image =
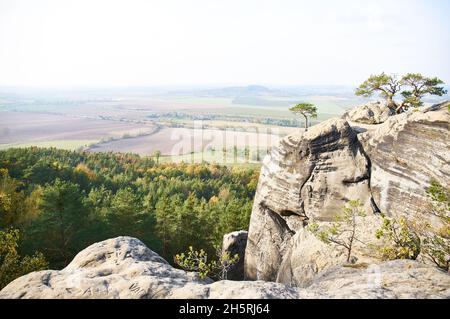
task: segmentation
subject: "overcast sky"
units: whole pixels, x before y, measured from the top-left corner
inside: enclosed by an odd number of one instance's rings
[[[72,0],[0,0],[0,85],[64,86],[69,85],[163,85],[252,84],[279,85],[330,84],[355,85],[372,73],[384,71],[391,73],[417,72],[440,77],[450,83],[450,1],[444,0],[256,0],[126,0],[120,1]]]

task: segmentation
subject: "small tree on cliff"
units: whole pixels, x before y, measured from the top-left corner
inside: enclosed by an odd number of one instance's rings
[[[431,186],[427,189],[427,193],[432,202],[429,209],[429,213],[440,221],[435,225],[430,225],[432,224],[427,222],[420,235],[422,236],[422,252],[427,259],[428,259],[444,270],[449,271],[450,263],[450,189],[440,185],[437,181],[432,181]]]
[[[428,196],[431,200],[428,212],[430,218],[424,218],[424,212],[419,212],[419,214],[411,214],[408,220],[404,217],[388,219],[384,217],[384,221],[382,226],[376,233],[377,238],[384,240],[383,246],[378,247],[383,259],[391,260],[398,259],[425,259],[430,261],[443,270],[449,271],[450,263],[450,189],[445,187],[433,180],[427,191]]]
[[[366,213],[362,208],[362,203],[358,200],[354,200],[348,202],[341,212],[335,217],[335,221],[329,225],[321,227],[316,223],[310,224],[308,228],[318,239],[327,244],[333,244],[344,248],[347,253],[347,257],[346,261],[350,263],[352,259],[352,251],[355,243],[360,242],[364,244],[358,237],[358,229],[361,218],[365,217]]]
[[[302,115],[305,119],[305,129],[307,132],[308,128],[308,117],[313,118],[317,118],[317,107],[310,103],[300,103],[289,109],[293,113]]]
[[[426,77],[421,74],[417,73],[410,73],[404,76],[403,76],[401,81],[402,85],[409,86],[410,90],[406,90],[401,93],[404,98],[403,102],[399,108],[419,107],[423,105],[422,98],[428,94],[432,95],[441,96],[445,95],[447,92],[443,87],[439,86],[445,83],[437,77],[432,78]]]
[[[371,97],[373,94],[378,93],[385,99],[389,108],[396,113],[401,113],[411,107],[418,107],[423,105],[422,99],[426,94],[440,96],[444,96],[447,92],[441,85],[445,83],[437,77],[431,78],[418,73],[408,73],[399,79],[394,75],[387,75],[384,72],[378,75],[372,75],[357,88],[355,92],[356,96]],[[398,105],[394,100],[395,95],[400,92],[403,97],[403,101]],[[408,87],[408,89],[401,92],[403,87]]]
[[[394,96],[401,90],[401,81],[394,75],[388,75],[384,73],[384,72],[378,75],[372,75],[357,88],[355,92],[356,96],[370,97],[374,95],[372,94],[378,93],[384,98],[386,99],[388,107],[393,110],[397,110],[397,106],[394,100]]]
[[[384,244],[378,247],[378,251],[381,259],[386,260],[407,259],[416,260],[421,251],[421,241],[415,229],[417,226],[412,222],[403,217],[397,218],[388,218],[382,215],[383,222],[380,228],[376,232],[376,239],[384,239]]]
[[[208,275],[220,280],[227,280],[227,274],[231,267],[239,261],[239,257],[238,253],[233,256],[228,252],[223,251],[220,247],[216,247],[216,256],[217,260],[208,261],[208,254],[202,249],[198,251],[194,250],[191,245],[186,253],[177,254],[174,258],[174,263],[181,267],[184,270],[197,272],[200,278],[205,279]]]

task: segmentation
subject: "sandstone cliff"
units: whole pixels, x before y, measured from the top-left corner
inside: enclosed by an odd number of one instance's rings
[[[366,242],[374,241],[374,233],[380,222],[379,212],[389,215],[420,213],[428,206],[425,191],[432,178],[448,188],[450,180],[450,152],[449,148],[450,134],[450,116],[447,102],[438,105],[391,117],[382,124],[366,126],[362,134],[360,126],[356,131],[345,119],[332,119],[322,123],[303,133],[293,134],[281,140],[279,144],[265,160],[262,168],[252,213],[245,259],[245,274],[247,279],[274,281],[302,286],[308,286],[318,273],[344,261],[344,251],[325,245],[304,228],[310,219],[324,223],[329,222],[342,208],[348,200],[360,199],[368,214],[361,235]],[[356,245],[355,252],[359,261],[374,262],[376,258],[362,245]]]

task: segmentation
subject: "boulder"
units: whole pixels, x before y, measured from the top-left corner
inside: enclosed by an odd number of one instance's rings
[[[371,102],[357,107],[345,113],[342,118],[348,121],[364,124],[380,124],[385,122],[390,116],[395,115],[395,112],[389,108],[385,102],[376,101],[378,102]]]
[[[92,298],[123,299],[179,298],[183,299],[206,298],[299,298],[298,290],[274,283],[258,282],[243,283],[231,281],[214,283],[209,279],[201,280],[196,273],[175,269],[157,254],[148,248],[138,239],[127,237],[119,237],[91,245],[79,253],[67,267],[60,271],[50,270],[34,272],[14,280],[0,292],[0,298],[39,298],[52,299],[56,298],[71,299],[88,299]]]
[[[227,280],[233,280],[238,281],[244,279],[244,265],[245,251],[247,242],[248,232],[246,231],[237,231],[224,235],[223,240],[222,248],[222,252],[227,253],[232,257],[238,254],[239,258],[237,263],[231,267],[227,274]]]
[[[450,298],[450,276],[431,266],[412,261],[397,261],[385,263],[348,267],[334,267],[313,281],[310,287],[303,289],[277,283],[257,281],[222,281],[200,280],[197,274],[175,269],[159,256],[137,239],[128,237],[119,237],[94,244],[79,253],[67,267],[59,271],[49,270],[30,273],[13,281],[0,292],[0,298],[65,299],[118,299],[139,299],[158,298],[199,299],[209,298],[218,299],[233,299],[237,298],[254,299],[281,298],[285,299],[312,298]]]

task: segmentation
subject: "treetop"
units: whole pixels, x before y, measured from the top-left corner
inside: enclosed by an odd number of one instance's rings
[[[317,115],[317,107],[314,105],[310,103],[300,103],[294,106],[289,109],[291,112],[305,114],[309,115],[312,117],[316,117]]]

